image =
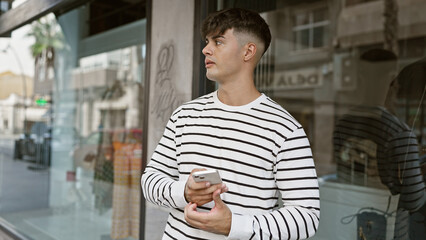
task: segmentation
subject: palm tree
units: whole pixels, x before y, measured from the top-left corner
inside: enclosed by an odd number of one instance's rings
[[[55,17],[51,17],[54,15],[49,15],[31,23],[31,30],[27,34],[28,37],[32,37],[36,40],[30,47],[30,49],[35,61],[35,68],[34,79],[35,81],[52,80],[54,76],[48,76],[54,72],[54,66],[55,50],[58,50],[64,48],[64,37],[61,31],[59,26],[56,21]]]

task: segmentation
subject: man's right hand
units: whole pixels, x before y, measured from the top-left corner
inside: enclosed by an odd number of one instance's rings
[[[190,175],[185,186],[185,188],[184,195],[187,202],[197,203],[197,206],[201,206],[213,200],[213,194],[217,189],[221,189],[221,193],[228,191],[228,189],[224,183],[212,185],[208,182],[195,182],[192,176],[194,172],[206,170],[207,169],[199,169],[197,168],[192,170]]]

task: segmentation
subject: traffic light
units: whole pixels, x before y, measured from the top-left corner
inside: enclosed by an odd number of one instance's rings
[[[44,106],[49,102],[45,99],[43,98],[39,98],[35,100],[36,105],[39,106]]]

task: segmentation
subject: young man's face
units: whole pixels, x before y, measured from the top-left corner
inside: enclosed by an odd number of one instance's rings
[[[244,50],[242,46],[233,32],[233,29],[229,29],[223,34],[211,34],[206,37],[206,45],[202,51],[205,56],[205,66],[207,71],[206,75],[208,79],[221,83],[224,81],[232,81],[238,74],[241,70],[242,64],[244,61]]]

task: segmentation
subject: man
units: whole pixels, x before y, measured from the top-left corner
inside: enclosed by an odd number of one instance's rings
[[[208,79],[218,82],[218,90],[180,106],[171,116],[164,133],[142,177],[142,189],[147,200],[159,205],[171,208],[163,239],[297,239],[312,237],[318,228],[319,218],[319,192],[316,172],[308,139],[300,124],[283,108],[255,88],[253,75],[256,65],[269,46],[271,39],[269,27],[257,13],[241,9],[229,9],[212,14],[203,22],[202,35],[207,43],[203,51]],[[204,169],[218,169],[224,184],[211,185],[207,182],[195,183],[192,177],[192,173]],[[279,195],[282,195],[282,207],[279,207]]]
[[[337,165],[337,177],[340,182],[384,189],[388,188],[391,195],[399,195],[398,206],[394,228],[394,235],[392,239],[409,239],[409,213],[417,211],[426,201],[425,186],[420,166],[418,144],[416,137],[412,129],[389,111],[385,106],[391,104],[395,101],[398,90],[398,82],[408,81],[407,76],[411,77],[417,74],[399,74],[397,78],[391,82],[396,66],[396,55],[392,52],[382,49],[371,49],[360,55],[359,68],[360,77],[358,82],[359,90],[356,94],[360,100],[359,105],[352,108],[338,120],[334,133],[334,154]],[[386,227],[392,226],[383,221],[381,225],[377,220],[374,226],[369,226],[371,222],[385,217],[379,213],[363,210],[367,212],[364,217],[358,214],[358,235],[362,234],[367,239],[384,239],[386,235]],[[386,208],[386,206],[379,206],[372,203],[364,208]],[[420,89],[417,99],[420,99],[423,87],[416,87]],[[405,96],[415,95],[412,93]]]
[[[400,163],[400,168],[405,170],[401,173],[402,179],[401,183],[394,186],[400,195],[399,211],[397,217],[403,220],[401,225],[408,228],[404,228],[396,229],[401,237],[398,239],[409,239],[411,240],[424,239],[426,234],[426,192],[425,188],[426,178],[426,170],[424,150],[422,150],[422,144],[424,147],[424,134],[417,130],[415,126],[422,130],[422,107],[426,90],[426,58],[422,58],[404,67],[399,73],[396,79],[392,82],[391,89],[393,89],[393,97],[387,100],[390,110],[396,114],[396,107],[397,101],[405,103],[405,108],[403,112],[407,113],[415,111],[415,116],[411,115],[407,120],[407,125],[412,127],[410,130],[416,139],[414,143],[415,152],[405,146],[404,158],[407,162]],[[411,159],[408,157],[415,155]],[[407,220],[408,213],[410,217]],[[409,231],[409,233],[403,231]]]

